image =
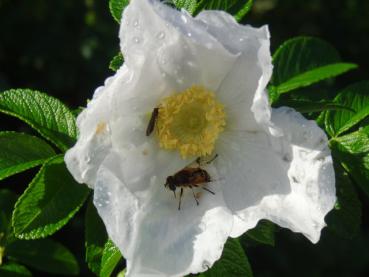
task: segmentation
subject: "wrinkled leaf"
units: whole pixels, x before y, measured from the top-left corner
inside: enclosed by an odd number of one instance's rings
[[[364,81],[349,86],[339,92],[339,93],[334,100],[335,103],[349,107],[354,110],[354,112],[345,110],[334,111],[330,111],[326,113],[325,122],[326,129],[328,133],[332,136],[338,136],[351,128],[367,117],[369,116],[369,81]]]
[[[99,276],[102,257],[105,244],[108,238],[106,231],[105,226],[97,212],[96,208],[94,206],[91,201],[89,201],[86,212],[85,221],[85,237],[86,257],[86,261],[91,271]]]
[[[14,132],[0,132],[0,180],[12,175],[16,174],[31,168],[42,164],[49,158],[55,155],[55,151],[43,140],[33,136],[26,134]]]
[[[58,230],[70,220],[83,204],[87,197],[89,192],[88,188],[84,185],[76,183],[68,171],[64,164],[63,157],[59,155],[46,162],[24,193],[17,201],[13,215],[13,224],[15,236],[24,239],[33,239],[45,237],[52,234]]]
[[[205,272],[199,275],[202,277],[222,277],[227,276],[248,277],[253,276],[250,264],[238,240],[239,239],[233,239],[229,238],[225,246],[220,260],[215,263],[212,268]]]
[[[357,234],[360,229],[361,221],[361,203],[359,199],[355,189],[350,179],[347,174],[340,166],[335,166],[336,182],[337,201],[334,210],[330,212],[326,218],[327,225],[332,231],[345,238],[351,239]]]
[[[5,264],[0,266],[0,276],[3,277],[21,277],[32,276],[31,272],[24,266],[19,264],[13,263],[8,263],[10,264]]]
[[[233,15],[238,22],[251,10],[253,4],[253,0],[229,0],[225,1],[213,0],[172,0],[175,6],[180,9],[186,9],[190,14],[195,15],[203,10],[220,10],[225,11]]]
[[[119,23],[121,23],[120,22],[124,8],[129,4],[129,0],[109,0],[109,8],[112,15],[115,20]]]
[[[323,80],[337,76],[357,67],[355,64],[347,63],[341,63],[339,55],[333,47],[324,41],[316,38],[306,37],[298,37],[289,40],[282,44],[277,50],[273,56],[273,61],[274,67],[270,90],[274,98],[279,95],[301,87],[305,87]]]
[[[303,100],[290,100],[290,99],[285,101],[281,101],[281,105],[286,106],[288,106],[293,108],[299,112],[302,113],[319,112],[329,110],[345,110],[350,112],[354,111],[351,108],[343,105],[338,104],[334,102],[329,101],[325,101],[315,102]]]
[[[269,245],[274,246],[275,240],[275,225],[272,223],[266,220],[261,220],[256,227],[250,230],[245,235],[259,243],[260,243]]]
[[[63,151],[65,151],[73,145],[77,136],[77,129],[75,123],[75,118],[71,111],[61,102],[57,99],[40,92],[27,89],[11,89],[0,94],[0,112],[19,118],[28,124]]]
[[[110,63],[109,67],[112,71],[116,71],[123,65],[124,61],[123,55],[120,53],[119,53],[115,56],[114,56]]]
[[[7,246],[7,250],[8,256],[13,259],[42,271],[50,273],[70,275],[77,275],[79,272],[79,267],[75,257],[71,252],[60,243],[47,239],[33,241],[17,240]]]
[[[343,166],[352,176],[358,185],[369,195],[369,126],[364,127],[366,128],[362,128],[357,131],[341,137],[335,138],[330,141],[330,145],[333,152],[334,157],[340,161]]]
[[[115,268],[122,257],[122,256],[119,250],[113,243],[111,240],[108,240],[104,247],[103,254],[101,262],[101,266],[100,277],[109,277]]]

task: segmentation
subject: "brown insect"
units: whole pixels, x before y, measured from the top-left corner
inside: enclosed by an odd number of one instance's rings
[[[156,122],[159,114],[159,108],[157,107],[153,109],[149,123],[146,130],[146,136],[149,136],[153,131],[155,127]]]
[[[169,187],[169,189],[173,191],[175,199],[176,197],[176,189],[180,188],[179,204],[178,209],[180,211],[181,204],[181,200],[183,193],[184,188],[191,188],[192,192],[197,205],[199,205],[199,202],[197,198],[193,189],[195,187],[200,187],[204,190],[214,195],[216,193],[203,186],[207,183],[212,181],[211,177],[205,169],[201,168],[201,159],[200,157],[195,160],[197,167],[192,167],[191,165],[187,166],[173,175],[172,176],[168,176],[166,180],[165,187]],[[218,155],[216,154],[213,158],[204,164],[208,164],[212,162]]]

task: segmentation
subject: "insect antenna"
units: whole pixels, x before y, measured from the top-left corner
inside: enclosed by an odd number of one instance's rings
[[[174,190],[173,191],[175,199],[176,198],[176,194]]]
[[[202,187],[202,189],[207,191],[212,194],[214,195],[216,194],[212,191],[204,187]]]

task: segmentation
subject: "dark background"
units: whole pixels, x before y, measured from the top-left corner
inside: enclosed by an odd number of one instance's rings
[[[72,107],[84,106],[96,87],[104,83],[105,78],[113,74],[108,68],[110,60],[119,50],[117,34],[118,26],[109,13],[108,0],[0,0],[0,91],[12,88],[28,88],[40,90],[58,98]],[[345,61],[359,64],[359,69],[338,78],[335,84],[335,89],[342,88],[351,83],[369,78],[369,0],[310,0],[305,1],[289,0],[256,0],[251,14],[243,22],[258,26],[269,23],[272,36],[272,51],[285,40],[297,35],[310,35],[322,38],[335,46]],[[369,206],[364,196],[358,191],[363,202],[363,224],[361,233],[352,240],[338,238],[325,228],[321,240],[317,245],[313,245],[300,235],[281,229],[276,236],[276,247],[258,246],[246,248],[255,276],[369,276],[369,219],[367,211]],[[79,258],[82,277],[90,274],[83,261],[84,257],[83,210],[66,226],[53,237],[64,243]],[[33,171],[16,177],[9,178],[2,186],[11,188],[21,194],[31,178]],[[30,131],[25,125],[9,117],[0,115],[0,130]],[[35,271],[35,277],[42,274]]]

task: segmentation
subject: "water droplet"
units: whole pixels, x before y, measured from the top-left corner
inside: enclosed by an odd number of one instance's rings
[[[187,35],[188,37],[192,37],[192,33],[190,32],[188,32]]]
[[[181,15],[181,18],[184,23],[187,23],[188,21],[187,17],[185,15]]]
[[[110,196],[113,194],[111,192],[107,192],[107,195]]]
[[[140,43],[141,39],[138,37],[133,37],[133,42],[137,44]]]
[[[100,203],[97,203],[98,208],[99,207],[100,207],[104,206]]]
[[[242,42],[246,39],[243,38],[240,38],[239,41]]]
[[[165,33],[161,31],[159,32],[158,32],[156,36],[157,38],[157,39],[161,40],[165,38]]]
[[[137,19],[136,18],[133,22],[133,26],[137,28],[138,26],[139,28],[139,20]]]
[[[107,205],[111,202],[107,200],[105,202],[106,206]]]

